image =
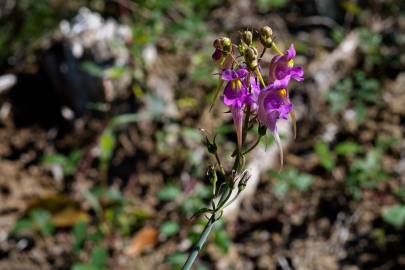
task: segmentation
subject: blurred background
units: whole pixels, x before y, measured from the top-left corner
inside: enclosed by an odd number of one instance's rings
[[[250,181],[246,193],[224,216],[211,235],[194,269],[351,269],[405,269],[405,263],[405,15],[405,1],[391,0],[332,1],[328,0],[237,0],[229,1],[195,0],[162,1],[108,0],[0,0],[0,269],[179,269],[206,222],[204,218],[191,219],[192,215],[209,202],[211,188],[204,174],[211,161],[201,141],[199,127],[216,134],[222,157],[229,160],[236,140],[231,119],[221,101],[209,112],[218,70],[211,60],[213,39],[225,35],[237,42],[240,28],[257,29],[265,25],[271,26],[277,43],[284,51],[294,42],[298,54],[296,64],[305,68],[305,82],[292,87],[291,94],[298,118],[298,135],[294,141],[289,132],[282,133],[285,156],[284,168],[279,172],[278,155],[273,148],[268,137],[247,161],[256,174]],[[261,66],[266,68],[273,55],[266,53]]]

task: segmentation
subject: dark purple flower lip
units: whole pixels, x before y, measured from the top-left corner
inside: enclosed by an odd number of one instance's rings
[[[245,78],[249,73],[249,71],[248,70],[244,68],[241,68],[235,71],[230,69],[226,69],[222,71],[221,75],[221,79],[227,81],[231,81]]]

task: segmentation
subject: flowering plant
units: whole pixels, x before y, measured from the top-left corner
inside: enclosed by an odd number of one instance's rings
[[[217,38],[213,43],[215,50],[211,58],[219,65],[219,81],[211,108],[222,91],[220,98],[232,114],[237,140],[236,148],[233,154],[234,164],[229,172],[225,171],[218,154],[215,139],[211,140],[205,133],[204,142],[208,150],[215,158],[216,164],[210,167],[207,174],[213,186],[213,194],[210,208],[201,209],[197,214],[209,214],[209,219],[198,241],[192,249],[188,258],[182,269],[190,269],[193,263],[206,240],[214,224],[222,215],[224,208],[231,204],[244,189],[250,177],[249,173],[244,169],[246,155],[258,145],[262,137],[269,131],[275,139],[280,151],[280,163],[283,164],[283,154],[281,142],[277,128],[277,121],[290,119],[293,125],[295,137],[296,131],[296,120],[293,105],[290,100],[288,88],[291,80],[302,82],[304,73],[302,68],[293,66],[296,53],[293,43],[286,52],[282,52],[274,42],[271,27],[265,26],[257,32],[246,30],[241,33],[240,43],[236,46],[228,37]],[[272,50],[277,54],[271,60],[267,76],[262,75],[261,59],[268,48]],[[258,126],[258,134],[256,142],[249,146],[246,145],[247,132],[252,129],[256,122]],[[258,55],[258,47],[259,43],[263,47],[262,54]],[[218,175],[223,180],[217,189]]]

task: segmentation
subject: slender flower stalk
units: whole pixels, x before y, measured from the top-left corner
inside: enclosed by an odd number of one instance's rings
[[[289,96],[289,86],[291,79],[300,82],[304,79],[302,67],[294,67],[294,61],[296,54],[295,48],[292,44],[287,51],[282,52],[273,40],[271,27],[265,26],[259,30],[258,35],[254,35],[250,30],[241,31],[240,43],[236,45],[230,39],[225,37],[215,40],[212,58],[219,67],[219,81],[210,110],[223,89],[221,99],[223,103],[231,112],[237,138],[235,150],[231,156],[234,160],[233,166],[227,170],[221,162],[216,142],[205,132],[203,141],[209,153],[213,155],[214,164],[210,166],[207,174],[212,186],[212,196],[209,208],[204,208],[198,211],[196,215],[204,214],[209,216],[208,221],[201,234],[199,239],[190,251],[189,256],[182,269],[187,270],[191,268],[215,224],[221,217],[224,209],[235,201],[244,189],[250,177],[249,172],[245,170],[245,160],[248,154],[257,147],[262,137],[266,135],[267,130],[272,134],[280,150],[280,164],[283,165],[283,156],[282,145],[277,128],[278,121],[290,118],[293,123],[295,137],[296,131],[296,117]],[[267,80],[265,80],[260,60],[268,48],[276,53],[269,66]],[[254,122],[259,124],[256,141],[247,143],[248,134],[252,129]],[[263,52],[259,55],[255,36],[259,36],[259,40],[263,47]],[[235,55],[233,48],[237,48],[240,55]],[[216,176],[219,169],[220,179]]]

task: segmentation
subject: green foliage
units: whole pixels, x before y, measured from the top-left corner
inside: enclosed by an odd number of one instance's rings
[[[182,193],[181,192],[180,188],[177,185],[170,183],[171,184],[166,184],[161,190],[156,193],[157,198],[162,201],[169,201],[173,200]]]
[[[86,239],[87,239],[87,234],[88,226],[86,222],[79,222],[74,225],[73,230],[74,242],[73,247],[74,251],[79,252],[82,248]]]
[[[17,8],[21,14],[19,15],[24,18],[18,23],[14,22],[13,18],[9,18],[10,23],[8,24],[0,25],[0,32],[2,33],[0,41],[0,45],[4,44],[5,46],[1,46],[0,51],[0,64],[6,59],[3,59],[14,54],[14,52],[20,52],[28,49],[34,45],[34,42],[47,32],[55,27],[62,16],[61,12],[50,4],[48,0],[21,0],[16,2]]]
[[[352,155],[357,153],[361,151],[361,146],[358,144],[354,142],[349,141],[345,141],[336,145],[335,149],[334,147],[334,152],[338,155],[344,155],[344,156],[348,155]]]
[[[402,205],[398,204],[392,206],[385,211],[384,211],[382,216],[384,221],[392,225],[397,227],[401,227],[405,225],[405,205]]]
[[[100,150],[100,160],[103,162],[108,162],[112,156],[116,143],[116,138],[115,134],[111,128],[106,128],[100,138],[100,144],[99,142]]]
[[[323,167],[329,171],[335,168],[335,162],[333,154],[330,150],[328,145],[326,143],[322,142],[317,142],[315,145],[314,149],[316,154],[318,155],[320,162]]]
[[[273,192],[276,196],[280,198],[284,197],[286,193],[290,190],[297,190],[301,192],[304,192],[308,190],[312,184],[314,180],[313,176],[305,173],[302,173],[297,170],[293,168],[287,168],[279,174],[275,172],[271,172],[272,176],[277,178],[277,182],[275,184],[273,188]]]
[[[232,243],[230,236],[227,233],[224,229],[222,224],[219,224],[218,228],[216,228],[213,234],[214,242],[220,249],[223,253],[227,253]]]
[[[334,28],[331,33],[332,38],[336,43],[340,43],[344,38],[345,37],[345,33],[341,30],[336,28]]]
[[[261,11],[268,11],[274,8],[281,8],[287,5],[289,1],[290,0],[258,0],[257,3]]]
[[[378,182],[383,180],[386,178],[386,174],[383,170],[381,166],[382,152],[378,149],[370,149],[362,159],[358,159],[354,161],[351,165],[349,169],[349,173],[346,180],[346,186],[349,192],[357,199],[361,198],[362,194],[362,189],[367,188],[373,188]]]
[[[381,163],[384,152],[397,142],[391,138],[384,139],[379,137],[375,143],[375,148],[369,149],[365,154],[362,146],[352,141],[344,141],[338,144],[331,150],[325,142],[317,142],[314,149],[319,158],[319,161],[322,166],[329,171],[333,170],[336,166],[337,158],[338,156],[355,158],[354,161],[351,161],[345,183],[347,190],[357,199],[361,198],[363,189],[375,187],[378,182],[384,180],[388,174],[382,170]],[[284,184],[278,187],[280,194],[288,190],[287,184]]]
[[[98,247],[93,250],[90,259],[91,260],[87,263],[79,263],[75,264],[72,266],[72,270],[92,270],[107,269],[108,253],[106,249],[101,247]]]
[[[63,169],[63,172],[65,176],[72,175],[76,169],[76,168],[82,157],[82,152],[79,150],[73,150],[66,156],[58,153],[46,155],[42,157],[42,163],[51,165],[56,164],[61,165]]]
[[[54,231],[55,227],[51,221],[51,216],[49,212],[45,210],[41,209],[33,209],[29,212],[28,216],[17,221],[12,231],[13,234],[17,234],[23,231],[28,230],[34,230],[39,231],[42,235],[46,236],[51,235]]]
[[[164,237],[169,237],[174,235],[178,232],[180,228],[179,224],[173,221],[165,221],[160,227],[160,231],[161,235],[166,236]]]
[[[100,152],[99,157],[102,165],[105,169],[113,154],[114,150],[116,146],[116,136],[115,129],[120,126],[136,122],[140,119],[138,114],[128,113],[130,114],[124,114],[113,117],[110,121],[108,125],[100,136],[99,143]]]
[[[171,269],[174,270],[180,270],[182,266],[186,260],[187,258],[187,254],[178,252],[176,253],[171,255],[167,257],[167,263],[171,265]]]
[[[106,77],[112,79],[112,80],[117,79],[122,76],[125,72],[126,71],[126,67],[116,66],[105,68],[93,62],[89,61],[83,61],[85,62],[81,63],[81,68],[92,76],[101,78]]]
[[[367,77],[363,71],[356,70],[349,76],[337,83],[332,90],[328,92],[326,97],[330,105],[332,113],[339,113],[350,106],[355,109],[358,122],[364,121],[365,117],[365,108],[367,104],[378,104],[381,99],[381,93],[379,81],[374,78]]]
[[[382,36],[378,33],[370,31],[368,28],[360,28],[359,30],[360,40],[361,38],[360,47],[361,51],[364,53],[365,57],[365,67],[367,68],[371,68],[375,65],[377,65],[381,63],[383,59],[383,58],[380,51],[382,40]]]
[[[206,204],[206,200],[210,199],[211,194],[211,190],[209,186],[207,185],[198,185],[192,194],[184,199],[181,204],[181,209],[183,213],[189,215],[193,214],[193,215],[197,213],[200,209],[205,208]]]

